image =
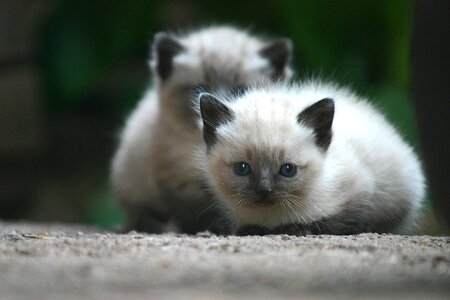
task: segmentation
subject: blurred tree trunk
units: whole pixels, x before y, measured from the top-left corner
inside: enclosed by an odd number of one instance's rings
[[[36,197],[36,189],[39,178],[39,162],[45,146],[44,120],[40,110],[41,106],[39,72],[35,62],[39,49],[38,42],[35,37],[37,29],[45,20],[52,8],[52,0],[40,0],[36,1],[20,0],[0,0],[0,218],[16,219],[27,217],[29,212],[34,205],[33,201]]]
[[[425,169],[427,174],[430,193],[436,213],[441,222],[445,222],[450,228],[450,100],[450,0],[415,0],[411,56],[412,62],[412,87],[418,124]]]

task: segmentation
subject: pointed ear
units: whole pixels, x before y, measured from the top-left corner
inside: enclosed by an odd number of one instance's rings
[[[281,79],[287,76],[287,68],[292,58],[293,47],[291,39],[286,38],[282,38],[271,42],[259,50],[259,54],[264,58],[268,59],[273,69],[273,75],[274,79]]]
[[[200,94],[200,109],[203,122],[203,138],[207,146],[210,147],[214,145],[217,141],[216,131],[219,125],[225,124],[234,120],[234,113],[224,104],[219,100],[210,94],[206,93]]]
[[[153,42],[153,60],[152,64],[158,76],[164,81],[169,78],[172,71],[173,65],[173,59],[176,55],[184,50],[184,48],[175,37],[163,32],[155,34]]]
[[[332,126],[334,115],[334,101],[329,98],[325,98],[308,107],[300,113],[297,117],[297,122],[313,129],[315,133],[316,144],[323,149],[327,150],[331,142],[332,136]]]

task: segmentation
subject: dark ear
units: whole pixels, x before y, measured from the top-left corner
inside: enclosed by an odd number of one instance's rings
[[[172,71],[173,61],[173,57],[179,53],[184,50],[184,47],[178,42],[176,38],[164,32],[159,33],[155,34],[153,44],[153,54],[154,66],[156,71],[158,75],[163,81],[167,79],[170,75]]]
[[[334,115],[334,101],[329,98],[325,98],[308,107],[300,113],[297,117],[297,121],[302,124],[313,129],[315,133],[316,144],[325,150],[327,150],[331,142],[332,136],[332,126]]]
[[[291,61],[293,49],[292,41],[287,38],[282,38],[274,41],[263,47],[259,52],[261,56],[268,59],[272,66],[273,70],[273,75],[274,79],[280,79],[286,77],[286,69]]]
[[[210,94],[206,93],[200,94],[200,106],[201,114],[203,121],[203,138],[207,146],[210,147],[214,145],[217,141],[216,132],[218,126],[230,122],[234,119],[234,115],[232,111],[224,104],[219,100]]]

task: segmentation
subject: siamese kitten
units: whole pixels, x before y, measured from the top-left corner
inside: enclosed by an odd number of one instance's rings
[[[254,82],[283,79],[291,76],[289,65],[292,53],[292,44],[287,38],[268,41],[252,36],[245,32],[231,27],[223,26],[209,28],[181,35],[159,33],[154,36],[150,66],[153,74],[154,86],[149,89],[127,121],[121,136],[119,147],[113,159],[111,176],[114,190],[119,202],[128,214],[127,230],[133,229],[150,232],[162,232],[167,221],[174,220],[180,231],[190,233],[208,229],[215,232],[224,233],[228,230],[226,222],[216,221],[222,215],[211,200],[211,195],[205,191],[202,177],[194,172],[190,157],[196,146],[202,142],[195,119],[195,108],[198,104],[198,93],[210,90],[229,90],[238,94]]]
[[[374,107],[348,90],[315,81],[292,86],[281,84],[248,90],[245,95],[228,98],[205,93],[200,95],[200,109],[205,147],[199,150],[198,163],[214,192],[231,210],[238,234],[354,234],[364,232],[404,232],[412,229],[424,196],[424,178],[418,158],[394,128]]]

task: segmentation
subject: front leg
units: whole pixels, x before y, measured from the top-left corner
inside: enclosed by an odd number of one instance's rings
[[[241,236],[247,236],[252,235],[261,236],[271,234],[270,230],[264,227],[257,225],[243,225],[245,226],[239,228],[236,233],[236,235]]]
[[[358,222],[352,219],[342,220],[334,218],[323,218],[325,219],[318,220],[309,224],[299,224],[295,223],[283,225],[279,226],[273,230],[273,234],[284,234],[300,236],[309,235],[318,235],[322,234],[335,235],[347,235],[356,234],[364,232],[378,232],[368,225],[363,222]]]
[[[126,233],[133,230],[140,232],[151,233],[163,233],[165,227],[170,219],[169,215],[167,213],[163,213],[155,209],[145,206],[139,205],[135,205],[126,208],[127,214],[127,221],[118,232]]]
[[[277,227],[273,230],[273,234],[285,234],[289,235],[302,236],[310,234],[312,234],[312,230],[311,230],[310,226],[301,224],[290,223],[292,224],[287,224],[281,225]]]

